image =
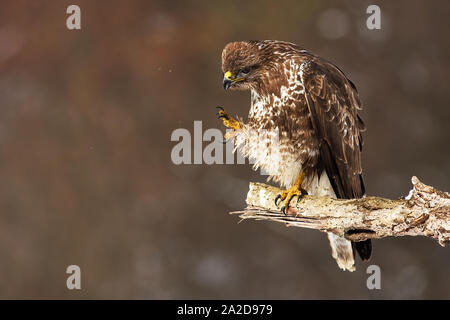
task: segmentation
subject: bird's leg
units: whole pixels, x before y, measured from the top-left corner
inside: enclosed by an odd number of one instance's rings
[[[284,191],[277,195],[275,199],[275,203],[278,207],[277,201],[279,200],[283,201],[283,206],[281,209],[282,213],[286,215],[289,209],[289,204],[293,197],[296,196],[301,197],[302,193],[301,185],[304,178],[304,174],[305,173],[301,172],[300,173],[294,184],[288,189]]]
[[[219,119],[222,119],[223,123],[226,127],[234,130],[238,130],[241,128],[241,124],[236,120],[227,114],[223,108],[219,106],[216,108],[220,110],[217,113]],[[228,139],[229,135],[227,134],[225,134],[225,138]]]

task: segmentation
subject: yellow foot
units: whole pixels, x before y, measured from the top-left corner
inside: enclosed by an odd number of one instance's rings
[[[294,196],[298,196],[299,200],[303,193],[299,185],[294,184],[292,187],[284,191],[277,195],[275,199],[275,205],[279,206],[278,205],[278,200],[284,201],[283,202],[283,206],[281,210],[285,216],[289,210],[289,205],[291,201]]]
[[[219,119],[222,119],[224,125],[228,128],[235,130],[237,130],[241,128],[241,126],[239,122],[227,114],[222,107],[219,106],[217,107],[219,110],[217,114]]]

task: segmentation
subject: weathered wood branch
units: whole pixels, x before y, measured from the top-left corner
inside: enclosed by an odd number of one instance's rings
[[[381,238],[391,236],[423,236],[435,239],[443,246],[450,240],[450,194],[426,185],[419,181],[418,177],[412,177],[413,188],[407,197],[397,200],[393,200],[372,196],[359,199],[343,200],[324,197],[319,198],[306,195],[299,200],[295,197],[291,202],[291,207],[286,215],[282,214],[274,202],[275,197],[281,190],[275,187],[259,183],[250,183],[250,189],[247,195],[247,208],[242,211],[233,212],[230,214],[239,214],[240,218],[245,219],[267,220],[281,222],[289,226],[301,227],[315,229],[324,232],[332,232],[353,241],[359,241],[371,238]]]

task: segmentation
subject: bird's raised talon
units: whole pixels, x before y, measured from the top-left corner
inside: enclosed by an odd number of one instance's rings
[[[236,130],[240,129],[241,127],[240,123],[236,120],[228,115],[222,107],[218,106],[216,108],[220,110],[217,113],[219,119],[222,119],[223,123],[226,127],[231,129]]]
[[[217,106],[216,108],[220,110],[216,113],[216,116],[217,114],[219,119],[224,118],[222,119],[228,120],[230,119],[229,115],[226,113],[223,107]]]
[[[230,119],[228,115],[226,114],[218,114],[218,118],[220,119],[221,118],[225,118],[223,119],[229,120]]]

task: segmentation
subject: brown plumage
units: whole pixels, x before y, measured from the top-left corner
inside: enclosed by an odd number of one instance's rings
[[[323,195],[349,199],[362,197],[365,192],[362,174],[361,159],[363,122],[357,113],[362,107],[355,85],[336,66],[292,43],[266,40],[267,41],[246,41],[229,43],[224,49],[222,55],[222,69],[225,74],[224,87],[228,89],[251,91],[251,105],[247,123],[242,123],[236,133],[236,142],[245,155],[255,160],[255,168],[261,167],[269,174],[269,178],[286,187],[292,186],[301,172],[305,175],[302,185],[310,194]],[[354,270],[354,262],[352,248],[349,241],[330,234],[333,255],[342,269]],[[371,251],[370,241],[353,244],[363,259],[368,259]]]

